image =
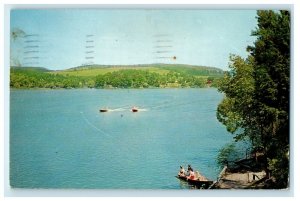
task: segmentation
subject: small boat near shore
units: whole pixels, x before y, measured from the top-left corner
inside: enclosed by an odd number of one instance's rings
[[[198,188],[207,189],[213,184],[213,181],[202,181],[198,179],[190,180],[192,179],[187,179],[187,177],[183,176],[176,176],[176,178],[178,178],[180,180],[187,182],[189,184]]]

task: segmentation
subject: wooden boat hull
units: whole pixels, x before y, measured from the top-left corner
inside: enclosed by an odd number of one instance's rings
[[[138,112],[138,109],[132,109],[132,112]]]
[[[106,109],[101,109],[98,111],[103,112],[108,112],[108,110]]]
[[[192,180],[187,180],[186,177],[178,176],[175,177],[183,181],[184,181],[193,186],[197,186],[195,187],[200,188],[206,189],[213,184],[213,181],[208,181]]]

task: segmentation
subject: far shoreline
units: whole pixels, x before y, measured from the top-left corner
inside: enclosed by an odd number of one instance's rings
[[[105,90],[124,90],[122,89],[127,90],[131,89],[138,90],[156,89],[217,89],[217,87],[156,87],[138,88],[120,88],[116,87],[110,88],[109,87],[105,88],[91,88],[87,87],[77,88],[42,88],[35,87],[31,88],[15,88],[9,87],[10,90],[74,90],[78,89],[89,90],[100,90],[98,89]]]

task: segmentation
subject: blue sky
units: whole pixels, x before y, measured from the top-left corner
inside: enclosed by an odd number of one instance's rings
[[[19,61],[23,66],[40,66],[52,69],[64,69],[89,63],[115,65],[145,64],[156,63],[174,63],[211,66],[227,70],[229,53],[247,56],[246,47],[254,42],[255,38],[249,35],[257,27],[256,10],[162,10],[106,9],[28,9],[26,10],[11,10],[11,31],[17,28],[22,30],[28,35],[11,41],[11,56],[13,62]]]

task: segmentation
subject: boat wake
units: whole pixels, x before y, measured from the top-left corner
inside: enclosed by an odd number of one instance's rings
[[[118,112],[128,110],[128,108],[118,108],[114,109],[110,109],[109,112]]]
[[[91,123],[84,114],[83,112],[80,112],[82,117],[88,125],[96,130],[101,133],[107,136],[108,137],[110,137],[110,135],[106,132],[100,129]]]
[[[132,108],[128,107],[123,108],[125,107],[122,108],[108,109],[107,108],[105,112],[119,112],[128,111],[132,111]],[[150,109],[142,108],[138,108],[138,110],[137,108],[138,112],[144,112],[149,110]]]

